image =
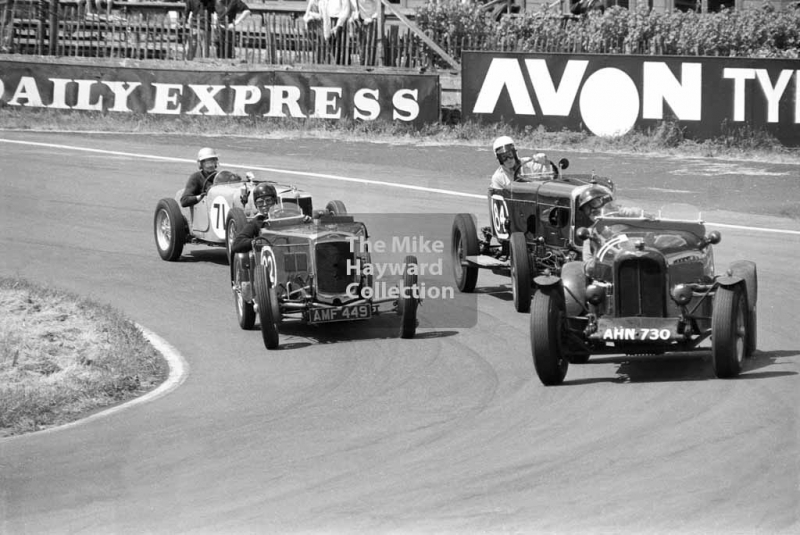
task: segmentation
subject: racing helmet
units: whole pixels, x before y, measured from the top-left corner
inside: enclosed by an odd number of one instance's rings
[[[275,187],[269,183],[261,182],[253,189],[253,202],[257,208],[261,211],[260,202],[267,201],[266,209],[277,203],[277,193]]]
[[[578,200],[578,208],[581,210],[587,206],[591,207],[593,209],[598,209],[610,202],[613,201],[613,195],[609,189],[603,186],[593,185],[580,194]]]
[[[507,158],[509,153],[517,161],[517,152],[512,138],[508,136],[500,136],[493,142],[493,150],[501,165]]]
[[[199,150],[197,156],[197,161],[199,164],[208,159],[219,159],[218,155],[214,149],[208,147],[204,147]]]

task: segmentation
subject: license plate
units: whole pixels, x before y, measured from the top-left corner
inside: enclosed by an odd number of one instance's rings
[[[349,305],[337,308],[329,308],[313,309],[309,311],[309,323],[317,323],[354,320],[365,319],[369,319],[372,315],[371,306],[367,304],[362,304],[358,305]]]

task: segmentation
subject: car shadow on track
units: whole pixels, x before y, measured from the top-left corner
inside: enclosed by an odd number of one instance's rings
[[[710,352],[701,351],[685,353],[676,353],[654,356],[604,356],[592,357],[586,364],[574,364],[573,366],[589,366],[601,364],[619,364],[614,377],[568,380],[564,380],[564,385],[575,385],[608,382],[617,384],[652,382],[672,382],[717,380],[713,368]],[[753,357],[745,360],[741,374],[732,380],[744,380],[761,379],[791,375],[798,375],[792,371],[755,371],[776,364],[776,357],[800,356],[800,352],[795,351],[767,352],[756,351]]]
[[[289,350],[305,348],[314,345],[331,344],[344,342],[400,338],[400,319],[397,315],[386,314],[367,321],[357,322],[340,322],[312,325],[296,321],[288,321],[280,324],[279,329],[281,339],[279,347],[275,350]],[[415,333],[414,340],[422,340],[454,336],[459,332],[452,330],[429,330]],[[256,332],[260,328],[257,322],[255,328]]]
[[[227,266],[229,265],[228,261],[227,254],[224,248],[202,248],[204,249],[199,249],[187,251],[181,258],[180,261],[189,263],[204,262]]]

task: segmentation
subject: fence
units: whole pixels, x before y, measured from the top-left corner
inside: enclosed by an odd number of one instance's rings
[[[56,10],[51,10],[51,2],[39,0],[8,0],[8,16],[0,17],[0,51],[8,53],[87,57],[113,57],[186,60],[205,58],[224,58],[239,62],[269,64],[312,64],[378,66],[420,68],[431,64],[433,52],[408,28],[396,22],[387,21],[382,29],[376,22],[364,24],[349,22],[343,31],[326,40],[320,27],[307,27],[302,18],[303,7],[293,6],[274,11],[252,3],[252,14],[228,37],[224,31],[221,35],[205,21],[194,19],[191,26],[182,21],[183,3],[118,3],[112,12],[89,13],[74,0],[60,2]]]

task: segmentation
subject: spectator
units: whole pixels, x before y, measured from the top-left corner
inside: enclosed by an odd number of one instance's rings
[[[216,176],[219,158],[217,152],[212,148],[203,148],[198,152],[197,159],[199,170],[190,175],[183,192],[180,202],[182,207],[189,207],[194,205],[201,201],[213,184],[214,177]]]
[[[234,54],[235,36],[235,30],[251,13],[247,5],[241,0],[216,0],[215,11],[217,22],[217,34],[216,38],[217,56],[220,58],[232,58],[236,55]]]
[[[351,8],[350,22],[352,23],[351,27],[355,29],[360,65],[366,65],[375,52],[374,47],[370,47],[370,35],[374,30],[373,22],[377,20],[379,12],[378,8],[380,0],[350,0]]]
[[[113,0],[78,0],[78,7],[85,3],[85,17],[88,19],[97,19],[101,14],[105,14],[106,16],[110,16],[113,5]]]
[[[186,0],[184,15],[186,27],[188,32],[187,47],[185,56],[187,60],[192,60],[196,55],[198,46],[207,42],[208,31],[210,30],[211,21],[215,13],[215,0]]]
[[[553,178],[552,164],[543,153],[538,153],[532,158],[519,158],[512,138],[502,135],[493,142],[493,150],[500,164],[491,179],[490,188],[498,190],[508,186],[511,182],[535,178]]]
[[[0,0],[0,53],[10,53],[12,47],[13,21],[12,0]]]

